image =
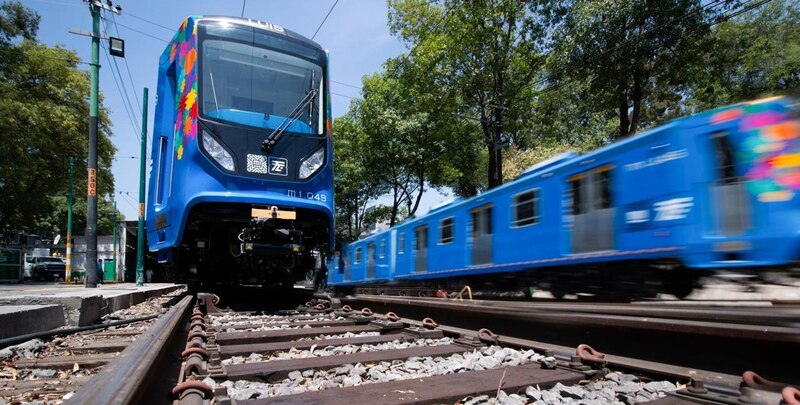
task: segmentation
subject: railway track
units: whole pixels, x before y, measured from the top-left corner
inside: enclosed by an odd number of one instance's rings
[[[167,403],[171,401],[189,404],[336,403],[510,403],[630,403],[647,401],[656,404],[691,403],[742,403],[748,401],[764,403],[800,403],[800,391],[790,385],[768,382],[752,372],[730,374],[634,358],[605,355],[584,344],[570,347],[529,339],[522,333],[497,335],[490,330],[461,328],[457,325],[439,326],[430,317],[422,321],[399,317],[391,312],[377,314],[368,309],[354,310],[331,297],[318,297],[292,310],[263,313],[222,311],[217,296],[200,293],[194,306],[192,297],[184,297],[98,372],[66,399],[66,403]],[[565,318],[581,313],[584,320],[590,316],[643,316],[645,309],[595,305],[585,309],[574,305],[551,316]],[[696,311],[691,322],[700,322],[703,316],[733,325],[739,325],[732,310],[716,315]],[[494,319],[498,308],[506,310],[504,303],[481,303]],[[790,311],[782,316],[764,317],[766,323],[779,323],[792,319]],[[479,320],[485,317],[461,303],[460,312]],[[660,308],[678,324],[681,318],[680,310]],[[522,308],[518,312],[553,312],[551,310]],[[372,302],[372,309],[386,304]]]
[[[3,366],[0,375],[0,403],[58,403],[71,397],[75,391],[88,384],[111,363],[118,358],[126,349],[145,337],[161,313],[183,295],[186,291],[177,291],[166,295],[150,299],[135,306],[106,315],[100,324],[41,333],[36,337],[22,338],[23,342],[0,350],[0,360]],[[7,339],[6,344],[15,339]]]
[[[377,311],[401,313],[411,318],[431,317],[449,325],[469,329],[489,328],[498,334],[570,347],[589,342],[595,347],[604,351],[639,359],[680,365],[687,368],[710,369],[731,374],[740,374],[747,369],[756,368],[762,373],[776,379],[800,385],[800,374],[795,361],[787,360],[787,353],[796,352],[800,346],[800,308],[797,304],[748,306],[717,305],[712,303],[661,304],[657,303],[627,304],[497,301],[468,301],[357,295],[343,300],[345,304],[355,307],[367,306]]]

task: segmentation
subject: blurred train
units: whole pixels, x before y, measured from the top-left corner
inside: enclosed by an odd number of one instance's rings
[[[242,18],[203,16],[186,18],[160,57],[147,210],[147,234],[150,250],[157,253],[165,278],[231,284],[290,285],[314,272],[324,273],[324,264],[333,246],[332,144],[327,52],[316,43],[278,25]]]
[[[700,276],[716,270],[749,270],[791,267],[800,253],[800,127],[797,104],[788,98],[771,98],[726,107],[683,118],[587,154],[567,153],[535,165],[515,180],[477,196],[440,207],[423,216],[349,244],[332,263],[326,282],[333,287],[378,293],[413,294],[420,286],[455,291],[464,286],[530,291],[531,285],[547,288],[557,297],[577,292],[634,297],[666,292],[683,298],[695,288]]]

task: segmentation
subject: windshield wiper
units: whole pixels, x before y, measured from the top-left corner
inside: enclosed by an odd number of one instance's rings
[[[272,133],[262,142],[261,149],[266,152],[271,152],[280,139],[282,135],[304,112],[304,108],[314,100],[319,91],[318,89],[314,89],[312,88],[300,102]]]

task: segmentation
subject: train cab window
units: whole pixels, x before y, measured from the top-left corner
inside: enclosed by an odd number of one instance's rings
[[[735,159],[733,147],[726,133],[721,131],[713,134],[711,139],[713,143],[715,158],[716,171],[718,175],[718,180],[719,184],[734,184],[739,182],[739,179],[735,171]]]
[[[595,190],[600,190],[594,201],[596,209],[602,209],[611,208],[612,204],[611,193],[611,182],[610,167],[605,167],[598,169],[594,176],[596,184],[595,185]]]
[[[440,225],[439,244],[445,244],[453,242],[454,238],[454,218],[450,217],[444,219],[440,221]]]
[[[404,250],[405,238],[404,232],[400,232],[398,235],[398,254],[404,254]]]
[[[520,227],[537,223],[539,220],[537,205],[538,207],[538,189],[535,189],[518,194],[514,196],[513,205],[513,221],[512,226],[516,227]]]
[[[361,263],[361,259],[362,249],[363,248],[359,247],[357,249],[356,247],[354,258],[354,264],[358,264]]]
[[[427,249],[427,241],[428,239],[427,234],[428,226],[422,226],[415,229],[415,250],[420,250]]]
[[[583,198],[583,190],[585,181],[584,176],[575,176],[569,180],[570,184],[570,188],[572,200],[572,215],[578,215],[582,214],[586,212],[585,202]]]
[[[379,256],[380,258],[384,258],[385,256],[385,249],[386,241],[385,239],[381,239],[379,247]]]

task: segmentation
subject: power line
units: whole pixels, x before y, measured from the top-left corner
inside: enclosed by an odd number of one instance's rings
[[[115,83],[118,89],[120,96],[123,100],[123,105],[125,109],[126,113],[134,131],[137,131],[134,135],[136,136],[138,141],[141,142],[141,138],[138,134],[138,129],[134,119],[132,117],[131,108],[129,108],[130,100],[127,93],[127,88],[119,70],[118,64],[115,59],[110,57],[104,41],[99,41],[106,52],[104,53],[112,71],[112,77],[114,77]],[[104,32],[107,36],[107,29],[106,20],[103,18]],[[121,82],[123,86],[119,86]],[[119,76],[119,82],[117,79]],[[112,59],[113,59],[113,66],[112,63]],[[113,68],[116,67],[116,70]]]
[[[170,28],[168,27],[163,25],[146,19],[132,14],[126,11],[123,15],[129,16],[142,21],[161,28],[174,33],[176,29]]]
[[[339,0],[336,0],[321,23],[320,24],[315,32],[312,36],[311,39],[313,40],[321,28],[324,24],[331,13],[338,3]]]
[[[142,113],[142,109],[140,101],[139,102],[137,91],[136,93],[137,88],[132,77],[126,58],[123,58],[123,62],[126,68],[131,85],[133,89],[134,98],[137,103],[137,108],[141,117]],[[112,17],[118,37],[122,37],[119,33],[118,27],[116,23],[114,13],[112,13]]]
[[[104,53],[109,63],[109,67],[111,68],[113,77],[119,93],[122,99],[124,108],[129,121],[134,131],[134,135],[136,136],[138,141],[142,141],[138,134],[138,129],[133,118],[132,119],[132,114],[128,105],[129,101],[125,96],[127,92],[125,89],[124,82],[122,86],[121,86],[117,78],[118,72],[114,70],[114,66],[113,66],[109,56],[105,45],[102,45],[103,49],[106,50]],[[121,82],[121,75],[119,79]]]
[[[152,35],[147,33],[130,27],[120,23],[115,23],[118,25],[127,29],[138,33],[157,40],[165,43],[169,43],[169,41]]]
[[[331,82],[335,83],[349,87],[361,90],[361,87],[359,86],[354,85],[342,82],[337,81],[335,80],[331,80]]]
[[[124,191],[117,191],[117,193],[123,197],[124,197],[124,201],[130,205],[134,209],[138,210],[138,201],[132,200],[134,199],[130,196],[130,192]]]
[[[347,98],[350,99],[355,99],[359,97],[346,96],[348,95],[346,95],[334,92],[331,92],[332,95],[334,95]]]

